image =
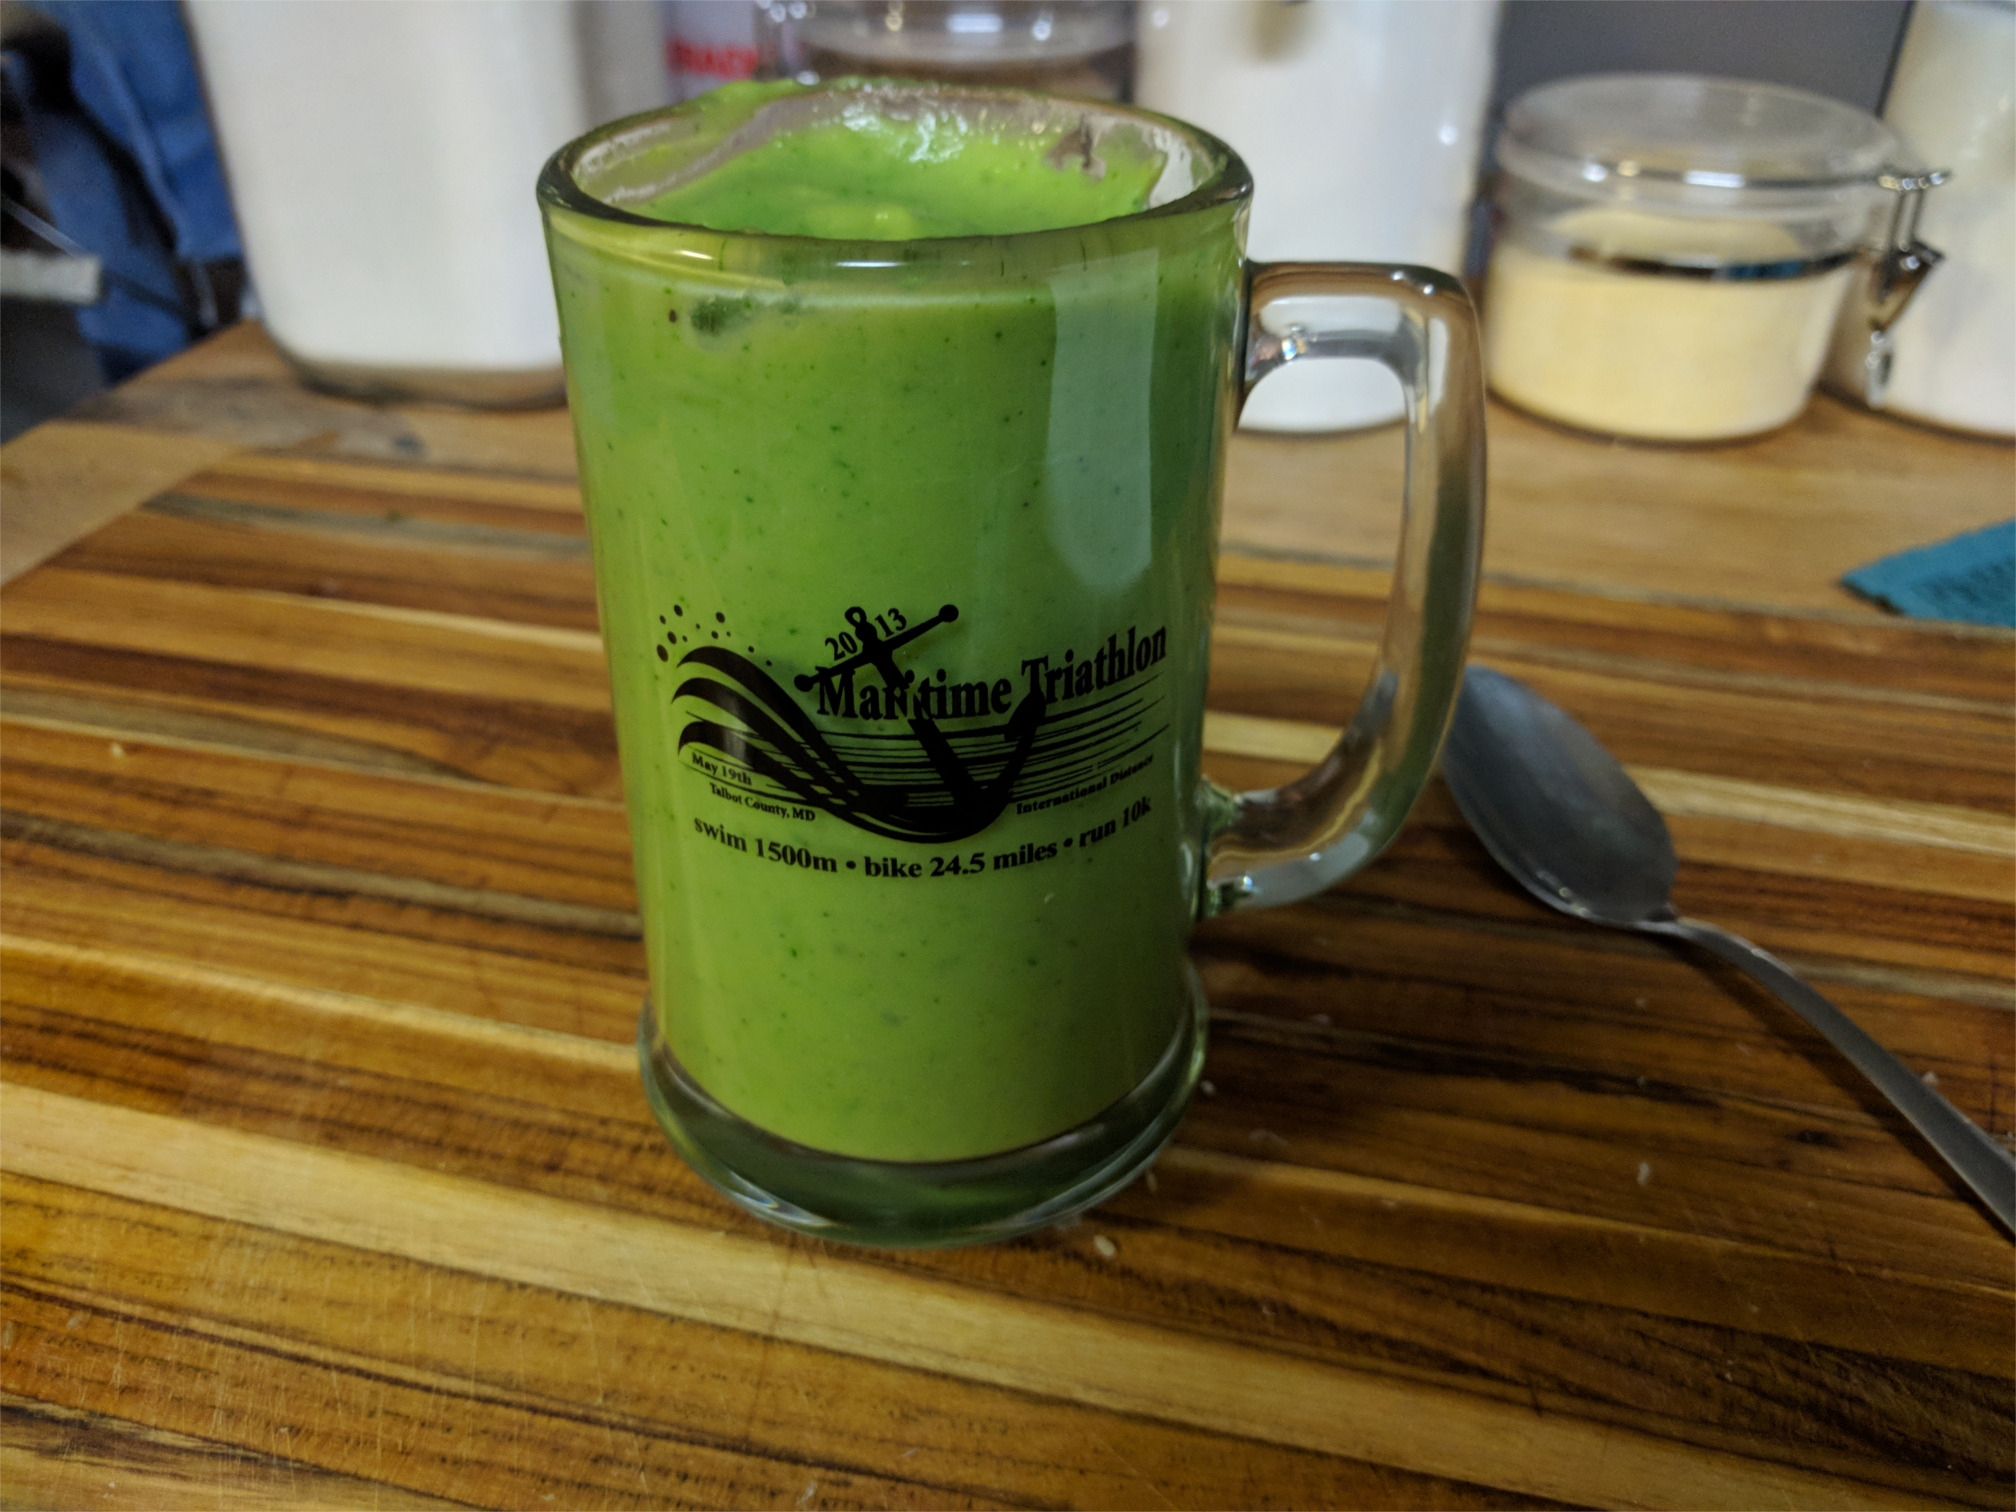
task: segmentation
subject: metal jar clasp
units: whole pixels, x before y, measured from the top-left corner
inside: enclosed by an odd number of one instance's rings
[[[1914,173],[1886,171],[1875,182],[1893,195],[1887,227],[1880,243],[1866,247],[1867,277],[1852,287],[1838,327],[1830,384],[1873,408],[1884,407],[1893,361],[1892,328],[1925,278],[1944,258],[1940,252],[1917,239],[1925,192],[1947,180],[1947,170],[1927,170]]]

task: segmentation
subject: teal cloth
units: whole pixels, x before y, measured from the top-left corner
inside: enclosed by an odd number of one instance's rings
[[[1843,580],[1848,587],[1907,616],[2016,628],[2016,519],[1932,545],[1896,554],[1846,574]]]

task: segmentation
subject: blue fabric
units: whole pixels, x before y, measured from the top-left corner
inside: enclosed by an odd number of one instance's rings
[[[193,54],[179,6],[159,0],[40,0],[40,8],[64,27],[72,49],[71,83],[77,98],[102,131],[128,154],[172,230],[174,256],[185,262],[205,262],[242,255],[238,233]]]
[[[2016,628],[2016,521],[2009,521],[1929,546],[1900,553],[1848,573],[1843,580],[1849,588],[1909,616]]]
[[[207,290],[202,264],[239,255],[239,239],[180,8],[164,0],[43,0],[39,8],[65,28],[70,50],[69,79],[38,77],[24,55],[10,51],[5,58],[7,89],[20,102],[52,222],[65,238],[105,263],[105,294],[97,304],[77,310],[79,328],[98,353],[108,379],[115,382],[181,349],[216,320],[216,312],[190,290]]]

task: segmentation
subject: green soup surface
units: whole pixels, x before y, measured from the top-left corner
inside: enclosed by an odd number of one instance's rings
[[[722,230],[840,239],[891,240],[1009,234],[1094,223],[1143,210],[1164,164],[1158,154],[1092,159],[1074,130],[1058,124],[1035,132],[977,123],[956,109],[924,110],[898,118],[863,107],[817,125],[780,133],[700,177],[637,207],[646,216]],[[744,94],[781,88],[775,85],[743,85]],[[739,94],[715,108],[732,107]]]

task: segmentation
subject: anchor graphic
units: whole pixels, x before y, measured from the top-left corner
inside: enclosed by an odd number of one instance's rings
[[[679,749],[695,743],[712,747],[781,786],[799,800],[869,832],[895,839],[944,842],[962,839],[988,827],[1007,806],[1044,721],[1048,701],[1037,687],[1024,696],[1000,731],[1009,743],[1005,761],[990,779],[980,782],[929,713],[923,689],[909,697],[917,676],[896,666],[896,653],[932,629],[959,619],[957,607],[947,603],[933,616],[893,634],[882,634],[861,606],[844,612],[861,648],[848,657],[792,679],[799,692],[819,691],[821,709],[852,710],[852,677],[864,667],[879,673],[883,686],[907,708],[907,722],[935,783],[870,781],[862,776],[781,686],[746,659],[723,648],[701,647],[681,659],[729,675],[756,696],[709,677],[690,677],[675,691],[675,698],[692,694],[737,718],[744,730],[710,720],[694,720],[681,733]]]
[[[898,691],[909,688],[916,675],[897,670],[893,653],[938,625],[958,620],[957,606],[946,603],[933,617],[887,637],[878,632],[864,609],[856,605],[845,611],[845,617],[858,634],[862,649],[850,658],[796,677],[794,683],[802,692],[818,688],[822,695],[822,710],[827,706],[852,708],[851,679],[856,668],[869,664],[881,673],[886,687]]]

